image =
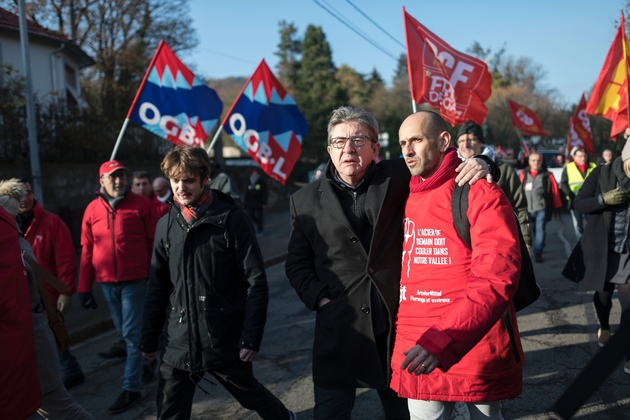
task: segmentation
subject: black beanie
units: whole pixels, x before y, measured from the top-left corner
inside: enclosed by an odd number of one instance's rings
[[[469,120],[460,126],[457,136],[457,138],[464,134],[471,134],[475,136],[478,140],[485,144],[485,141],[482,128],[478,124],[474,122]]]

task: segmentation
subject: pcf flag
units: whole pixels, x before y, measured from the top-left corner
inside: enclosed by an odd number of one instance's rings
[[[162,40],[159,45],[128,113],[127,117],[153,133],[177,145],[187,145],[202,146],[221,114],[223,105],[216,92],[210,88],[179,60],[175,54],[166,43]]]
[[[461,124],[470,119],[481,125],[488,111],[484,103],[491,95],[491,76],[485,63],[478,59],[455,50],[408,14],[403,7],[403,11],[407,52],[408,73],[409,77],[412,99],[416,103],[427,103],[434,109],[439,109],[441,116],[453,125]]]
[[[223,121],[222,126],[225,131],[234,141],[238,145],[254,159],[269,176],[284,184],[292,170],[301,153],[302,140],[308,130],[307,122],[294,101],[275,77],[263,59],[253,74],[247,82]]]
[[[522,131],[526,135],[548,136],[534,111],[508,99],[509,106],[511,111],[513,124],[516,128]]]
[[[614,38],[595,86],[586,107],[586,112],[592,115],[600,115],[613,122],[610,135],[613,139],[628,126],[628,78],[629,74],[628,61],[628,43],[625,34],[625,22],[622,14],[619,27]]]
[[[586,111],[586,101],[583,93],[582,96],[573,116],[570,118],[569,139],[568,149],[571,150],[574,148],[582,148],[586,150],[590,156],[594,156],[594,151],[592,135],[590,124]]]

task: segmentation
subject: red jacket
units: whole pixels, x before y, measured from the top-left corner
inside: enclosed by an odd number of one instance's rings
[[[43,209],[38,201],[33,208],[34,218],[24,235],[31,246],[38,262],[48,271],[65,284],[69,288],[63,295],[72,295],[75,289],[76,275],[76,250],[73,243],[70,231],[63,221],[56,215]],[[46,282],[44,282],[47,293],[54,307],[55,306],[60,293]]]
[[[41,407],[41,394],[37,370],[31,307],[26,270],[22,259],[16,222],[4,208],[0,207],[0,265],[0,358],[3,364],[0,374],[0,419],[25,419]]]
[[[152,191],[151,190],[149,198],[150,199],[158,214],[158,218],[160,218],[168,213],[170,209],[170,207],[168,203],[163,202],[158,199],[156,194]]]
[[[94,279],[100,283],[118,282],[142,279],[148,279],[153,243],[158,216],[151,202],[148,198],[130,192],[119,202],[114,212],[106,200],[100,196],[89,204],[85,211],[82,224],[81,241],[82,249],[78,292],[91,292]]]
[[[392,374],[391,386],[401,397],[435,401],[488,402],[518,397],[522,389],[522,365],[524,358],[520,344],[515,312],[511,299],[516,291],[520,267],[520,253],[516,220],[508,199],[496,184],[489,184],[481,179],[470,188],[468,216],[471,226],[472,251],[466,247],[454,228],[451,205],[455,174],[452,179],[430,190],[415,192],[412,178],[411,192],[405,208],[405,238],[402,261],[400,303],[396,324],[396,336],[392,360]],[[440,362],[439,367],[427,375],[415,375],[401,369],[405,352],[416,345],[420,345],[437,357]],[[508,309],[510,314],[521,362],[517,362],[510,345],[510,338],[500,316]]]

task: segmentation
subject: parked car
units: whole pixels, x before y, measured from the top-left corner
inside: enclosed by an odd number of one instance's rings
[[[542,154],[545,164],[547,168],[553,175],[559,185],[564,167],[564,165],[560,166],[556,165],[555,158],[559,153],[557,149],[539,149],[538,153]]]

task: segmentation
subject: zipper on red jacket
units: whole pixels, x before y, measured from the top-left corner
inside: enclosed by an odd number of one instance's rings
[[[111,228],[112,236],[112,247],[114,266],[114,273],[115,277],[114,281],[118,281],[117,268],[116,254],[115,235],[115,212],[113,211],[111,212],[112,220],[112,224]],[[108,217],[108,221],[109,223],[109,219]]]

